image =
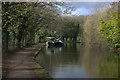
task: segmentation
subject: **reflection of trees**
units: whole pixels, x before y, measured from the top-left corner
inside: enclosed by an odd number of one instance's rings
[[[90,53],[90,49],[89,48],[86,48],[85,52],[84,50],[84,54],[82,58],[82,63],[84,67],[86,73],[90,75],[91,76],[93,75],[91,74],[96,74],[96,75],[94,75],[94,77],[97,76],[97,75],[96,70],[97,70],[96,67],[97,60],[96,59],[96,55],[93,55],[93,53]],[[98,55],[97,54],[97,56],[98,56]]]
[[[99,68],[99,74],[98,72],[99,76],[108,77],[117,78],[118,76],[118,58],[119,56],[118,55],[110,54],[111,55],[107,55],[104,57],[106,60],[107,61],[102,60],[99,65],[98,70]]]
[[[113,55],[107,52],[108,51],[103,51],[98,48],[94,49],[96,48],[93,49],[87,48],[86,49],[82,58],[82,63],[87,74],[93,77],[100,77],[107,78],[116,77],[117,75],[117,68],[118,68],[117,64],[118,64]],[[111,69],[115,68],[114,69],[114,70]],[[106,52],[108,53],[105,53]]]
[[[56,54],[52,53],[48,55],[47,56],[44,52],[39,54],[40,55],[36,58],[39,59],[37,61],[47,69],[51,67],[53,67],[57,65],[70,65],[68,64],[72,65],[76,65],[78,62],[79,54],[77,54],[77,51],[75,46],[77,45],[67,45],[67,47],[64,46],[62,49],[63,50],[59,53],[54,53]]]
[[[76,52],[77,51],[76,44],[74,43],[72,44],[64,44],[64,48],[63,49],[65,50],[62,50],[67,52],[70,51],[75,51]]]

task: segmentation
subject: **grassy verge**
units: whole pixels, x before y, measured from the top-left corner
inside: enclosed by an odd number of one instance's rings
[[[34,70],[38,77],[39,78],[48,78],[49,80],[53,80],[48,73],[48,71],[46,71],[43,67],[38,64],[39,63],[33,62],[35,63],[31,66],[36,70]]]
[[[45,45],[45,43],[42,43],[38,50],[33,54],[33,58],[34,62],[32,66],[33,67],[36,74],[37,74],[38,78],[48,78],[48,80],[53,80],[53,78],[51,78],[51,77],[48,73],[48,71],[44,69],[41,65],[36,62],[35,59],[36,55],[38,55],[42,47],[43,48]]]

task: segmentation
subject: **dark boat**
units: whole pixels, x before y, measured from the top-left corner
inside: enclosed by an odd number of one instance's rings
[[[55,44],[56,47],[62,47],[63,46],[63,42],[60,40],[56,40],[54,44]]]
[[[50,46],[54,46],[54,42],[53,41],[49,41],[46,43]]]
[[[61,40],[57,39],[56,39],[53,37],[46,37],[47,39],[46,45],[49,47],[52,46],[58,47],[62,47],[63,46],[63,42]]]
[[[46,37],[47,42],[46,40],[46,46],[54,46],[54,40],[53,42],[54,38],[55,37]]]

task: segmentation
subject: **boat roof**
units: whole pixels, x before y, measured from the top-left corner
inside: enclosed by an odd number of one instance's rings
[[[48,38],[55,38],[53,37],[45,37]]]
[[[51,38],[55,38],[53,37],[45,37],[51,39]]]

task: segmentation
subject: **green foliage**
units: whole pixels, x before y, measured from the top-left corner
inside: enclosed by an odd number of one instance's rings
[[[120,17],[118,17],[118,9],[120,9],[116,6],[112,9],[111,14],[111,15],[110,19],[106,20],[105,21],[103,17],[100,21],[100,28],[101,26],[100,31],[103,36],[104,36],[107,41],[108,45],[109,45],[114,48],[120,48],[120,26],[118,25],[118,21],[120,21]]]
[[[12,43],[16,45],[14,46],[23,47],[21,46],[31,45],[35,43],[35,39],[36,35],[39,37],[48,36],[50,33],[50,29],[53,24],[55,24],[55,20],[57,20],[57,19],[64,11],[59,8],[60,6],[64,8],[65,10],[69,10],[69,8],[66,8],[65,4],[62,2],[42,2],[38,3],[26,2],[3,2],[2,5],[2,28],[5,29],[9,38],[9,43],[14,42]],[[7,39],[5,36],[4,37]],[[5,43],[7,43],[6,41]]]

